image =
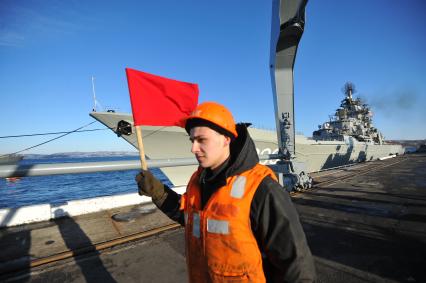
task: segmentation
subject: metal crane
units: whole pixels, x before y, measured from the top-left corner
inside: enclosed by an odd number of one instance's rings
[[[273,0],[272,13],[271,35],[270,68],[274,106],[278,139],[279,152],[284,158],[275,166],[274,170],[279,173],[281,183],[289,190],[298,190],[304,188],[310,187],[312,183],[312,179],[305,174],[306,170],[304,164],[296,161],[295,137],[294,96],[294,84],[293,71],[298,45],[303,34],[305,23],[305,7],[308,0]]]

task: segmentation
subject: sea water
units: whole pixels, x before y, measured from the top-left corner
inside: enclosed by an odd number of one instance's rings
[[[109,196],[137,192],[137,186],[135,180],[138,170],[130,170],[126,171],[102,172],[78,174],[70,174],[30,177],[24,177],[14,181],[9,181],[0,177],[0,208],[13,208],[38,204],[52,204],[57,205],[64,204],[68,201],[105,196]],[[21,165],[56,163],[117,161],[122,160],[137,160],[138,157],[127,156],[125,157],[88,157],[80,158],[72,157],[25,159],[20,162]],[[157,178],[167,185],[172,186],[169,181],[160,170],[155,168],[151,170]]]

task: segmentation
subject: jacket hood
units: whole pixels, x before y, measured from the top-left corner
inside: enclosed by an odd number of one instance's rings
[[[229,166],[226,171],[226,177],[227,177],[239,174],[252,168],[259,162],[259,160],[254,142],[250,136],[247,129],[247,124],[240,123],[236,125],[238,136],[234,141],[231,142],[230,155],[230,162]]]

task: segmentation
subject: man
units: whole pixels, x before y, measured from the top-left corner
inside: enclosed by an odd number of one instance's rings
[[[183,122],[192,142],[191,151],[195,156],[199,164],[198,170],[192,175],[184,195],[179,195],[160,182],[147,170],[136,176],[140,194],[151,196],[155,204],[169,217],[185,226],[186,257],[190,282],[313,282],[315,278],[315,270],[312,257],[296,211],[287,192],[277,182],[275,174],[267,167],[260,164],[254,144],[244,124],[236,124],[229,110],[219,104],[212,102],[206,102],[197,106],[194,112]]]

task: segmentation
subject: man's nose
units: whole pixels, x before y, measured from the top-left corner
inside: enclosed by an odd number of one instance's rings
[[[197,142],[195,141],[192,143],[191,152],[194,154],[199,151],[199,146]]]

